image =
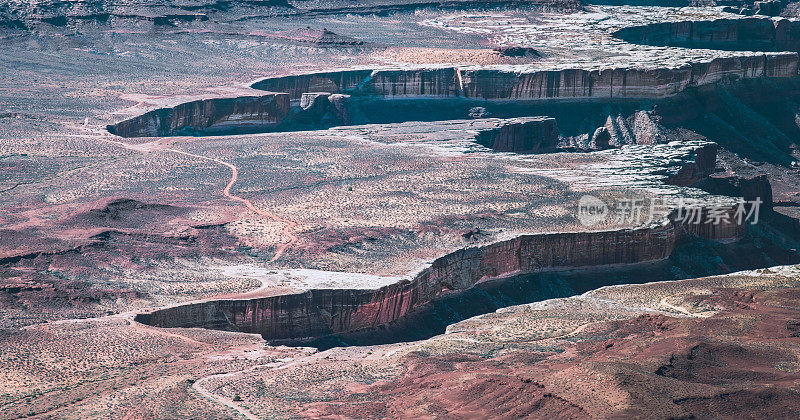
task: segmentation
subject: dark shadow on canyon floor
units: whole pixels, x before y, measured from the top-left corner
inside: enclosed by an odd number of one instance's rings
[[[546,100],[488,100],[455,97],[441,98],[400,98],[388,99],[371,95],[349,97],[344,112],[325,97],[314,100],[306,109],[288,104],[288,98],[270,95],[261,98],[245,97],[227,100],[190,102],[177,107],[152,111],[144,115],[109,127],[110,131],[126,137],[134,137],[143,130],[153,136],[184,135],[189,136],[227,135],[267,132],[308,131],[347,126],[459,120],[469,119],[479,112],[481,117],[508,118],[539,116],[555,118],[560,148],[569,151],[586,151],[632,144],[649,144],[705,138],[742,157],[783,166],[790,166],[797,161],[800,133],[797,116],[800,112],[800,78],[775,80],[759,79],[726,80],[710,85],[690,88],[674,96],[658,99],[606,99],[590,98],[552,101]],[[271,108],[289,108],[282,120],[212,123],[208,122],[248,107],[254,115]],[[183,126],[174,128],[176,120],[201,120],[210,127]],[[610,136],[603,146],[594,141],[598,130],[605,130]]]
[[[795,252],[788,251],[765,238],[749,235],[737,242],[729,243],[701,240],[679,244],[667,260],[626,266],[537,273],[484,282],[464,291],[454,293],[429,303],[408,314],[399,320],[377,328],[310,339],[292,340],[272,340],[268,337],[263,337],[272,345],[309,346],[324,350],[335,347],[376,345],[423,340],[444,333],[447,326],[474,316],[490,313],[502,308],[556,298],[573,296],[605,286],[686,279],[786,264],[800,263],[800,256]]]

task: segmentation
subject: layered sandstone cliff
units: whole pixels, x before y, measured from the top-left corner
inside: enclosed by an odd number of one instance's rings
[[[269,339],[284,339],[321,336],[378,327],[400,319],[421,306],[450,293],[466,290],[483,281],[521,274],[563,269],[637,263],[662,260],[668,257],[674,248],[677,236],[675,228],[670,224],[653,227],[613,231],[527,235],[482,247],[462,249],[438,259],[415,277],[373,290],[345,289],[317,289],[298,294],[246,300],[218,300],[164,309],[138,316],[137,320],[154,326],[175,327],[231,328],[240,331],[262,334]]]
[[[192,101],[169,108],[157,109],[136,117],[107,127],[110,132],[123,137],[151,137],[181,135],[209,134],[219,131],[256,131],[270,128],[281,123],[288,113],[290,108],[288,95],[283,93],[272,93],[259,96],[242,96],[234,98],[216,98]]]
[[[326,92],[356,95],[375,95],[387,98],[427,97],[502,100],[663,98],[679,93],[688,87],[710,84],[723,79],[788,78],[798,76],[798,56],[794,53],[766,53],[759,54],[717,58],[708,62],[687,64],[677,68],[645,69],[633,68],[585,69],[569,69],[549,71],[528,71],[511,67],[501,68],[462,69],[449,67],[432,69],[374,70],[350,70],[269,78],[256,82],[252,88],[277,92],[287,92],[294,101],[307,92]]]
[[[614,33],[615,36],[628,42],[660,46],[669,46],[731,50],[774,51],[787,51],[800,52],[800,21],[781,19],[757,18],[747,18],[654,23],[620,29]]]
[[[342,125],[419,120],[463,118],[474,104],[468,102],[492,100],[493,108],[508,107],[509,116],[532,115],[523,109],[552,101],[571,103],[673,98],[690,88],[697,87],[708,89],[719,81],[759,79],[786,80],[795,79],[798,74],[798,54],[781,52],[722,57],[706,62],[697,62],[673,68],[626,68],[570,69],[547,71],[530,70],[526,67],[476,68],[447,67],[407,69],[348,70],[269,78],[253,83],[252,88],[273,92],[259,96],[197,100],[169,108],[158,109],[108,127],[110,132],[125,137],[222,134],[277,130],[306,130]],[[703,107],[691,106],[679,112],[697,114]]]

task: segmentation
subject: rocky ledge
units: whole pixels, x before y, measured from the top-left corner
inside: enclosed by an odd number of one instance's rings
[[[287,92],[292,100],[299,100],[304,92],[324,92],[357,95],[376,95],[387,98],[430,97],[468,98],[490,100],[591,99],[622,99],[661,98],[675,95],[689,87],[707,85],[726,79],[779,78],[792,78],[798,76],[798,55],[794,53],[765,53],[757,55],[715,58],[709,62],[692,63],[676,68],[647,69],[641,68],[614,68],[590,70],[570,69],[547,71],[530,71],[512,66],[497,68],[441,68],[348,70],[287,76],[263,79],[253,84],[252,88],[274,92]]]
[[[528,117],[505,120],[498,128],[480,131],[475,140],[480,144],[498,152],[531,153],[542,153],[555,151],[558,145],[559,137],[555,118],[545,117]]]
[[[280,124],[289,112],[289,95],[278,93],[258,96],[243,96],[232,98],[215,98],[191,101],[171,108],[161,108],[107,127],[110,133],[125,137],[152,137],[186,135],[206,135],[218,132],[257,132]]]
[[[614,32],[614,36],[632,43],[659,46],[670,46],[690,48],[702,48],[723,50],[784,51],[800,52],[800,21],[785,19],[753,18],[739,18],[737,19],[724,19],[655,23],[624,28]]]

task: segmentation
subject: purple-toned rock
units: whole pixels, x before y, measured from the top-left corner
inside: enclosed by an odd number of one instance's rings
[[[276,35],[276,37],[297,42],[313,44],[324,46],[353,46],[364,45],[363,41],[350,37],[337,34],[325,28],[321,29],[314,29],[309,27],[299,29],[290,31],[281,32]]]
[[[559,138],[555,119],[547,117],[530,117],[504,120],[500,127],[480,132],[476,139],[478,143],[498,152],[531,153],[540,153],[551,152],[557,148]]]
[[[229,130],[259,130],[280,124],[289,113],[289,96],[284,93],[271,93],[260,96],[244,96],[233,98],[217,98],[200,100],[184,103],[174,107],[157,109],[107,127],[110,133],[125,137],[152,137],[184,135],[207,134]]]
[[[272,92],[286,92],[294,99],[299,99],[306,92],[325,92],[400,98],[426,97],[445,98],[456,97],[493,100],[530,100],[573,99],[662,98],[672,96],[690,87],[712,84],[724,79],[775,78],[797,77],[798,71],[798,55],[791,53],[766,53],[756,55],[717,58],[709,62],[687,64],[677,68],[645,69],[638,68],[578,69],[520,72],[510,69],[463,69],[451,67],[408,69],[350,70],[268,78],[257,82],[251,87]],[[791,36],[787,44],[795,42]]]
[[[586,268],[606,265],[629,264],[658,261],[667,258],[675,247],[676,231],[670,224],[655,227],[597,232],[527,235],[481,247],[462,249],[437,259],[415,277],[375,289],[315,289],[302,293],[244,300],[217,300],[168,308],[137,316],[137,321],[160,327],[201,327],[233,330],[261,334],[270,339],[288,339],[320,336],[377,327],[398,320],[420,306],[427,304],[437,297],[467,289],[481,282],[511,275],[533,273],[554,269]]]
[[[515,57],[521,57],[530,56],[541,57],[541,54],[535,49],[531,47],[515,46],[499,46],[492,49],[496,52],[504,56]]]
[[[607,149],[611,147],[610,143],[611,139],[611,136],[607,128],[604,126],[596,129],[592,136],[591,141],[591,147],[594,149]]]

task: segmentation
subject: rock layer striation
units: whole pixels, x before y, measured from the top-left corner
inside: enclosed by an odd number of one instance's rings
[[[289,112],[289,96],[281,93],[271,93],[258,96],[243,96],[232,98],[215,98],[191,101],[171,108],[163,108],[154,110],[137,117],[108,126],[109,132],[124,137],[149,137],[209,134],[234,131],[249,132],[263,130],[280,124]]]

